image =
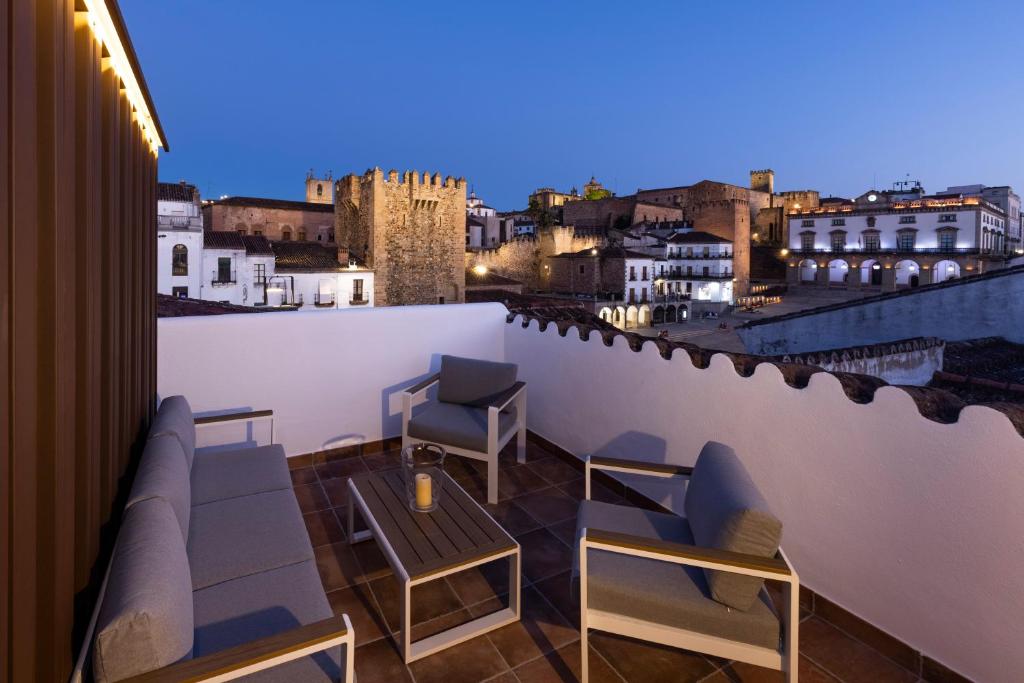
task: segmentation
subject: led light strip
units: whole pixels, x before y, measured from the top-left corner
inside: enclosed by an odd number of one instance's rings
[[[95,38],[108,52],[111,66],[120,79],[133,110],[133,118],[139,126],[144,138],[148,141],[151,152],[156,156],[162,144],[153,118],[124,48],[104,0],[84,0],[86,20]]]

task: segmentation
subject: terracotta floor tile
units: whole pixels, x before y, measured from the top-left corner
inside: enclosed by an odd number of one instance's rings
[[[516,675],[511,671],[507,671],[495,677],[490,678],[482,683],[521,683]]]
[[[371,539],[356,543],[351,545],[352,552],[357,559],[362,574],[368,580],[372,580],[393,575],[390,566],[386,558],[375,541]]]
[[[480,636],[454,646],[412,663],[409,667],[417,683],[478,683],[493,677],[508,670],[508,666],[486,636]]]
[[[446,579],[464,605],[470,605],[501,596],[507,595],[509,587],[509,576],[510,560],[504,558],[449,575]]]
[[[515,536],[538,528],[542,525],[514,501],[502,501],[495,505],[488,504],[484,506],[488,513],[510,534]]]
[[[713,673],[717,667],[699,654],[687,651],[610,634],[591,632],[590,637],[591,644],[623,678],[628,683],[678,683],[695,682]]]
[[[524,683],[574,683],[579,681],[581,666],[580,643],[577,641],[514,669],[516,676]],[[616,674],[600,656],[591,650],[589,654],[589,683],[622,683],[622,678]]]
[[[592,487],[591,498],[597,501],[616,504],[620,504],[624,502],[624,498],[598,482],[592,482]],[[581,478],[567,483],[558,484],[558,488],[577,501],[585,499],[585,480]]]
[[[343,507],[347,506],[348,498],[348,477],[344,478],[337,478],[322,480],[321,484],[331,507]]]
[[[550,531],[563,542],[572,548],[576,542],[576,519],[574,518],[548,526],[548,530]]]
[[[361,457],[348,457],[340,459],[333,460],[314,466],[321,481],[337,478],[346,478],[353,475],[367,472],[368,470]]]
[[[313,548],[342,541],[345,539],[342,529],[333,511],[328,509],[304,514],[304,520]]]
[[[950,669],[941,663],[929,657],[925,656],[922,663],[922,679],[928,683],[970,683],[969,679]]]
[[[542,593],[547,600],[557,609],[564,618],[578,630],[579,624],[579,602],[577,593],[570,584],[570,572],[566,571],[534,584],[535,588]]]
[[[508,664],[513,667],[518,666],[578,639],[579,633],[537,590],[529,587],[522,592],[520,621],[491,632],[488,636]],[[483,616],[494,609],[484,610],[481,605],[469,608],[474,617]]]
[[[347,614],[352,623],[356,638],[357,647],[386,636],[386,627],[368,585],[364,583],[333,591],[327,594],[328,599],[335,614]]]
[[[556,487],[551,487],[518,498],[516,502],[533,517],[545,525],[551,525],[568,519],[575,518],[579,506],[578,502]]]
[[[583,472],[574,468],[557,457],[552,457],[539,460],[527,465],[532,471],[551,484],[557,484],[566,483],[583,477]]]
[[[290,475],[293,485],[301,485],[315,483],[319,481],[313,466],[299,468],[289,470]]]
[[[416,624],[440,617],[463,608],[459,598],[445,580],[441,579],[413,586],[411,593],[411,613],[412,623]],[[390,632],[396,632],[400,627],[400,586],[397,578],[389,576],[371,581],[370,586]]]
[[[355,654],[355,671],[358,683],[412,683],[413,679],[405,665],[398,651],[396,646],[390,638],[383,638],[357,648]]]
[[[723,682],[728,681],[735,683],[785,683],[785,676],[782,672],[739,662],[734,662],[725,666],[721,672]],[[805,657],[800,657],[798,676],[801,683],[837,683],[838,679],[825,672]]]
[[[326,592],[341,589],[366,580],[353,552],[346,541],[313,548],[318,570]]]
[[[470,458],[463,456],[451,455],[446,457],[444,465],[445,472],[454,479],[459,480],[475,475],[485,477],[486,475],[486,463],[481,460]]]
[[[319,482],[315,481],[312,483],[293,486],[293,489],[300,508],[303,513],[313,512],[319,510],[329,509],[330,504],[326,495]]]
[[[513,467],[519,465],[516,455],[517,451],[516,442],[514,439],[499,453],[499,465],[502,467]],[[539,445],[527,440],[526,449],[526,464],[547,458],[553,455]]]
[[[363,457],[363,461],[367,468],[372,471],[381,471],[391,469],[395,469],[401,467],[401,450],[392,450]]]
[[[919,653],[883,631],[844,610],[822,596],[816,596],[814,603],[817,616],[883,654],[905,668],[912,671],[920,671],[921,663]]]
[[[506,468],[499,470],[499,491],[501,498],[514,498],[538,491],[549,485],[546,481],[527,466]]]
[[[855,683],[861,681],[883,683],[892,682],[899,683],[916,681],[918,677],[904,669],[868,646],[856,640],[816,617],[812,617],[800,624],[800,651],[821,668],[844,681]]]
[[[532,582],[544,579],[564,571],[571,565],[572,551],[553,534],[544,528],[515,537],[521,546],[523,574]]]
[[[441,632],[458,626],[472,620],[472,616],[468,609],[463,608],[429,620],[418,623],[414,623],[411,632],[412,641],[414,642],[431,636]]]

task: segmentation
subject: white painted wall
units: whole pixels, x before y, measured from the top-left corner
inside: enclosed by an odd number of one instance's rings
[[[806,586],[958,671],[980,681],[1018,681],[1024,678],[1024,648],[1020,648],[1024,595],[1024,442],[1004,415],[984,407],[966,407],[957,424],[943,425],[922,418],[912,400],[900,389],[883,387],[869,405],[851,403],[835,377],[819,372],[804,390],[788,387],[776,367],[762,363],[751,378],[741,378],[724,355],[713,356],[709,369],[696,369],[683,351],[667,362],[650,343],[634,354],[620,336],[607,348],[596,333],[585,343],[573,329],[563,339],[552,325],[542,334],[535,323],[523,330],[519,319],[506,327],[506,359],[517,363],[529,389],[528,427],[575,454],[599,453],[691,465],[707,440],[719,440],[734,447],[784,524],[784,546]],[[654,395],[668,400],[637,402],[636,397]],[[679,497],[669,499],[679,509]]]
[[[188,297],[200,299],[202,283],[203,233],[201,227],[197,229],[158,229],[157,250],[157,293],[171,295],[174,287],[188,287]],[[172,276],[172,262],[173,248],[180,244],[188,248],[188,274],[183,276]]]
[[[274,409],[276,438],[290,456],[317,451],[343,439],[349,442],[372,441],[401,434],[399,392],[439,369],[441,353],[501,361],[504,355],[506,309],[501,304],[470,304],[454,306],[411,306],[314,312],[277,312],[159,319],[157,385],[160,397],[183,393],[197,413],[229,412],[245,409]]]
[[[365,270],[352,270],[350,271],[314,273],[281,273],[294,279],[294,292],[297,298],[301,294],[304,310],[328,311],[330,310],[373,306],[373,271]],[[362,280],[363,299],[368,303],[355,305],[351,303],[356,280]],[[333,300],[333,306],[317,307],[315,295],[318,291],[324,294],[323,301]],[[329,296],[333,292],[333,297]]]

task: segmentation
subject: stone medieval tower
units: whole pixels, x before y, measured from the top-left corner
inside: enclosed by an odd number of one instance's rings
[[[465,269],[466,180],[413,171],[400,174],[393,169],[385,175],[378,167],[361,176],[347,175],[334,186],[336,238],[339,246],[374,269],[374,292],[377,305],[403,305],[465,302]]]
[[[325,178],[317,178],[311,169],[307,174],[306,179],[306,202],[310,203],[327,204],[334,204],[334,185],[330,171]]]

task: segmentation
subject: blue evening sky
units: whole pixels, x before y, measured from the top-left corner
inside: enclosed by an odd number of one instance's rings
[[[536,186],[580,187],[592,174],[620,194],[651,187],[687,184],[706,178],[746,185],[750,168],[774,168],[777,189],[819,189],[825,194],[856,195],[873,183],[882,188],[909,175],[934,192],[956,183],[1010,184],[1024,191],[1024,2],[557,2],[433,2],[292,0],[120,0],[173,152],[161,156],[161,179],[195,181],[206,198],[226,194],[301,199],[306,170],[333,170],[335,177],[376,166],[465,176],[483,198],[499,209],[522,208]]]

